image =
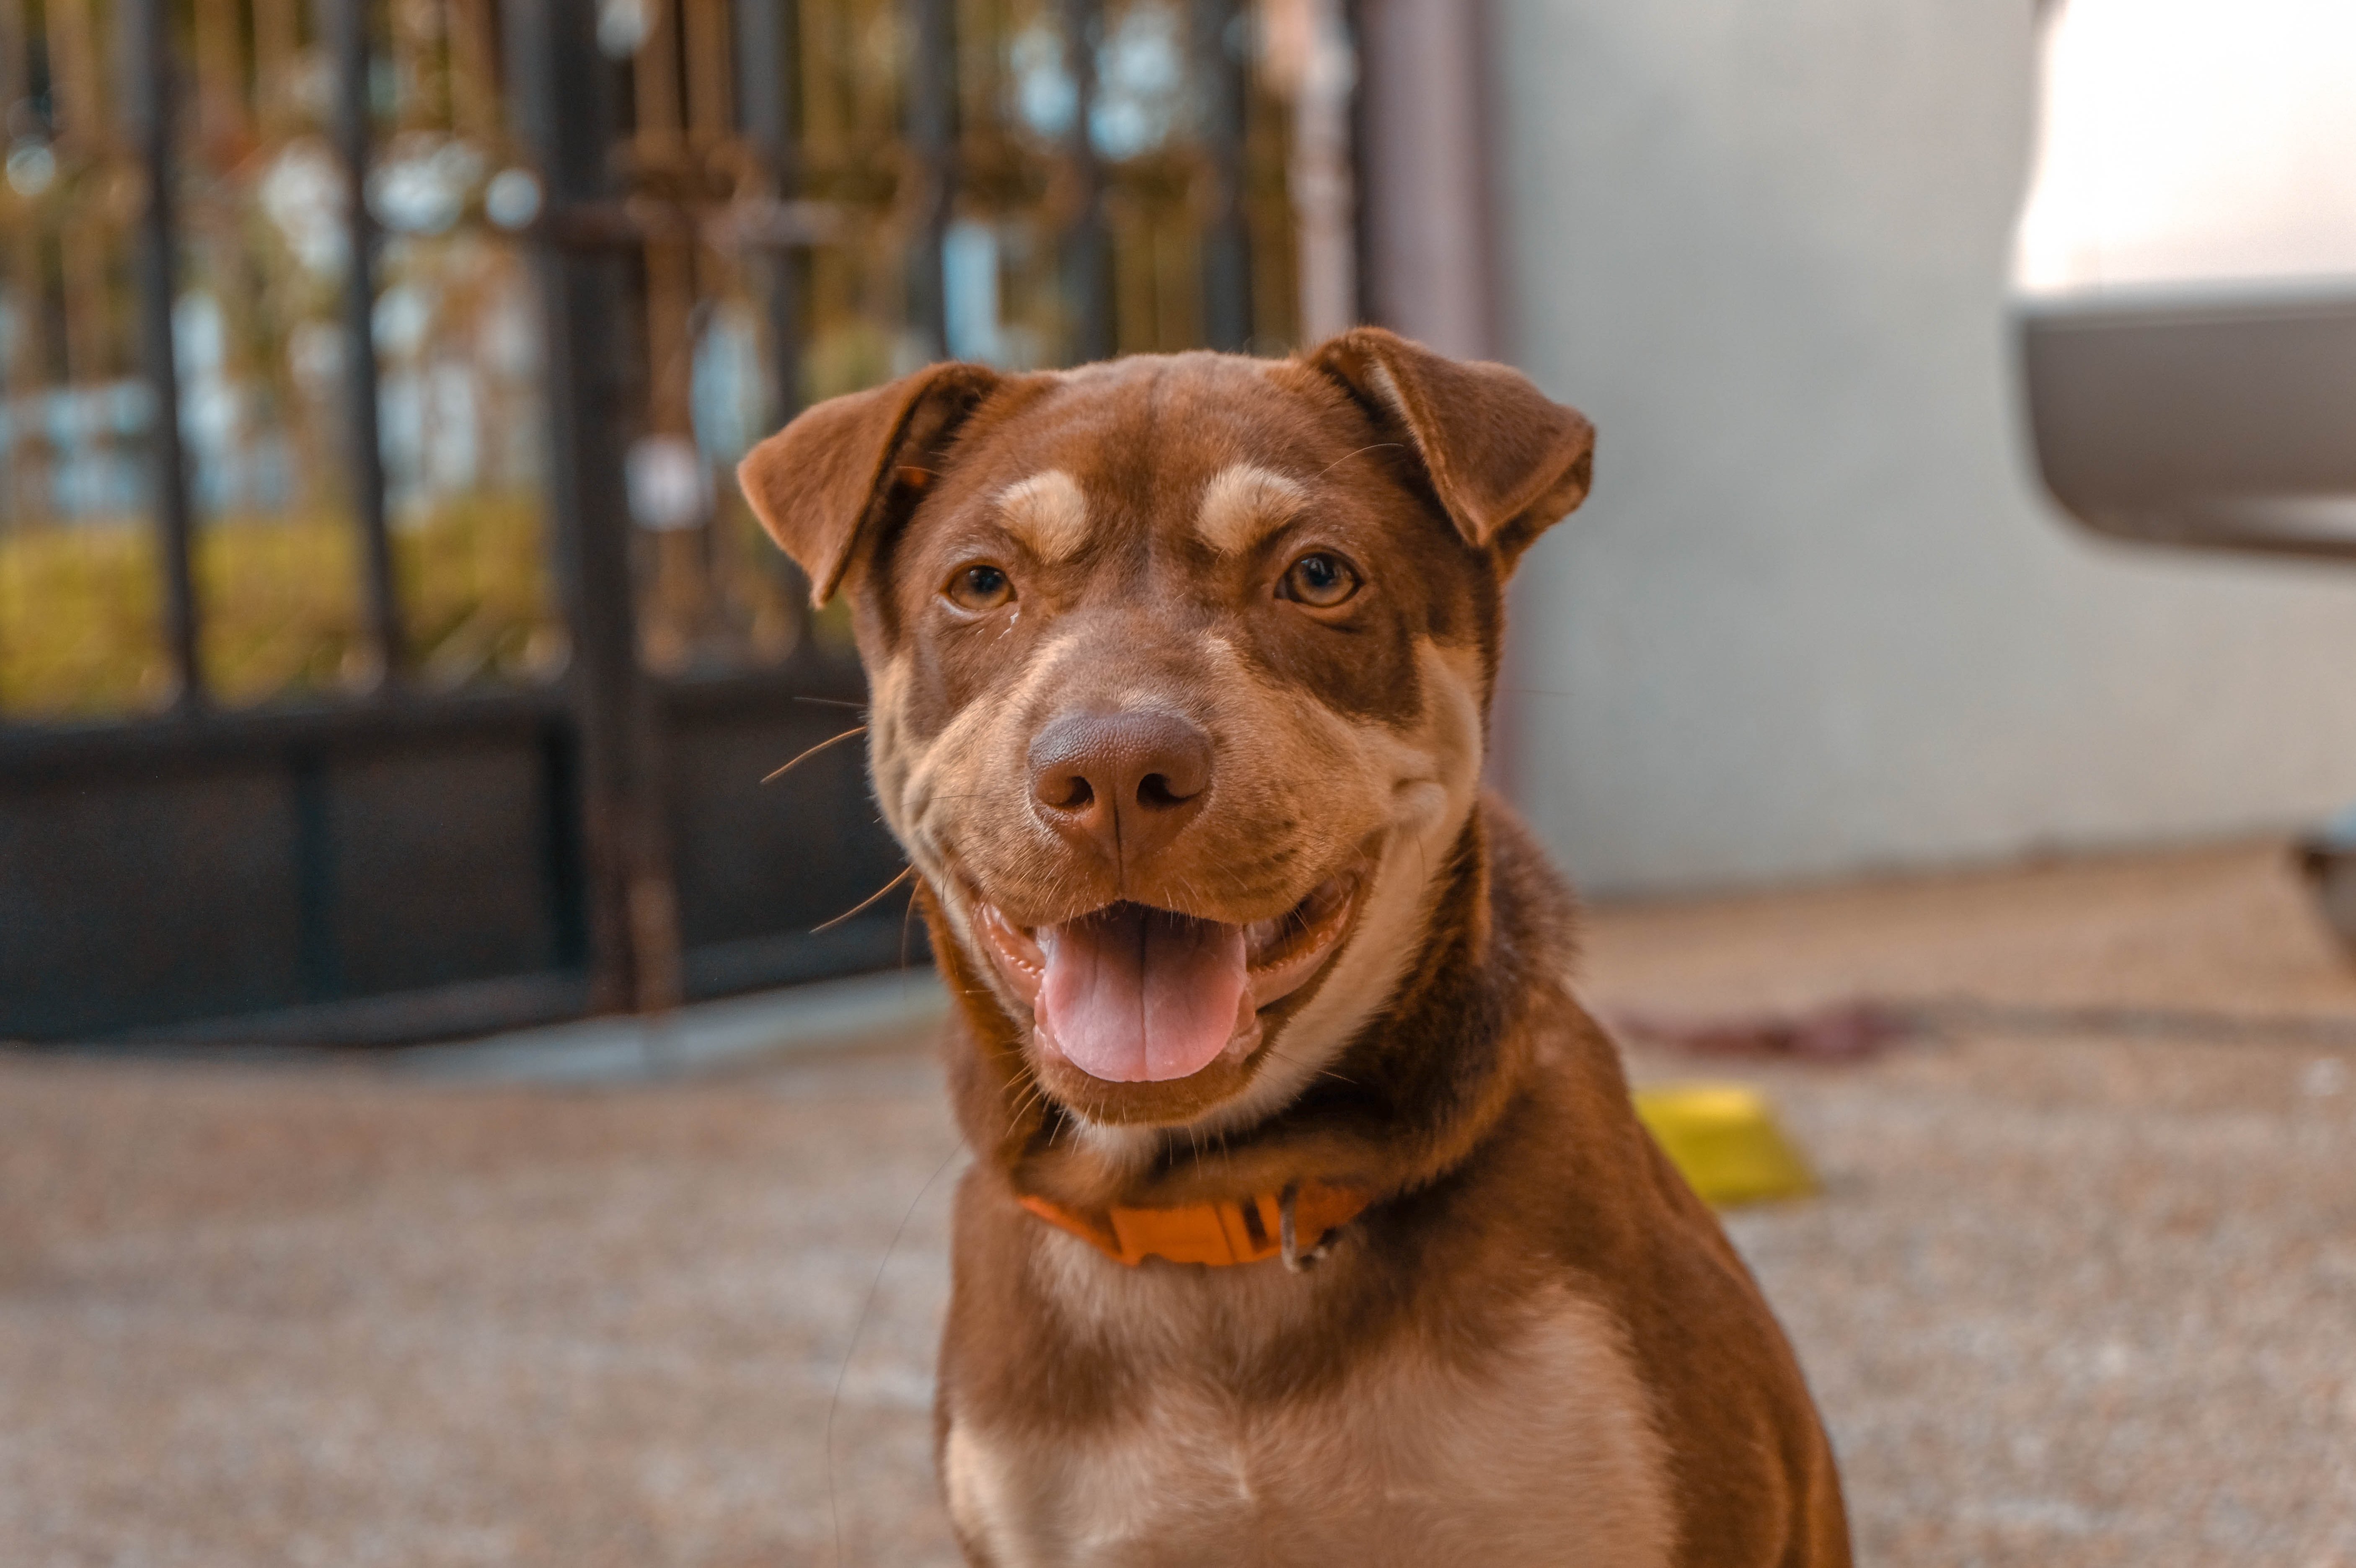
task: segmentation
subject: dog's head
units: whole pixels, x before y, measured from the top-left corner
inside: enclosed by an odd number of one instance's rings
[[[1590,427],[1508,368],[1450,361],[1378,329],[1359,329],[1290,362],[1206,354],[1131,358],[1061,373],[1008,375],[951,363],[813,408],[747,457],[739,477],[763,523],[826,597],[847,590],[871,686],[870,757],[883,814],[933,891],[952,938],[1023,1034],[1023,1063],[1047,1094],[1095,1125],[1232,1121],[1280,1104],[1338,1052],[1393,988],[1476,797],[1505,577],[1536,535],[1582,500],[1590,475]]]

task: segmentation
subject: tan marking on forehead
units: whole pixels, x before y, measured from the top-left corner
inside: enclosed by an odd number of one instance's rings
[[[1307,500],[1307,488],[1298,481],[1252,464],[1237,464],[1221,470],[1207,485],[1195,521],[1196,534],[1215,550],[1230,555],[1244,553],[1289,519]]]
[[[1054,562],[1076,555],[1087,541],[1088,528],[1087,501],[1076,479],[1060,469],[1048,469],[1013,484],[1000,493],[995,503],[1002,525],[1036,556]]]

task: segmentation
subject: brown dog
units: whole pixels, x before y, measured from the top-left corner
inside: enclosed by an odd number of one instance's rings
[[[1838,1564],[1849,1555],[1835,1465],[1795,1362],[1736,1253],[1635,1120],[1615,1050],[1572,997],[1572,901],[1515,819],[1478,790],[1505,581],[1521,551],[1586,494],[1591,430],[1508,368],[1455,362],[1365,328],[1284,363],[1199,353],[1017,376],[950,363],[812,409],[748,457],[740,477],[761,519],[825,597],[846,588],[872,688],[872,773],[883,813],[915,862],[938,962],[962,1002],[952,1085],[975,1160],[957,1200],[954,1294],[938,1382],[939,1458],[952,1519],[969,1558],[980,1564]]]

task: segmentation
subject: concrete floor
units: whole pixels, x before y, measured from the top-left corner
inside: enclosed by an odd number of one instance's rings
[[[518,1085],[351,1067],[211,1068],[0,1056],[0,1564],[860,1564],[953,1563],[929,1477],[928,1362],[946,1279],[946,1198],[959,1156],[926,1050],[893,1039],[633,1086]],[[1588,989],[1604,1013],[1697,1019],[1869,997],[1907,1005],[1937,1027],[1871,1061],[1831,1067],[1636,1051],[1640,1078],[1736,1078],[1765,1086],[1827,1180],[1822,1197],[1730,1217],[1801,1351],[1840,1446],[1864,1560],[1880,1564],[2356,1564],[2356,975],[2322,939],[2274,846],[1594,912]]]

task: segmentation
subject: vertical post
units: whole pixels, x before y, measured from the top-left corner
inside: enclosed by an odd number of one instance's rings
[[[1312,343],[1347,329],[1358,322],[1362,253],[1355,150],[1358,144],[1357,52],[1349,13],[1354,9],[1365,16],[1388,15],[1384,4],[1351,7],[1342,0],[1301,0],[1307,24],[1304,51],[1292,83],[1292,139],[1287,171],[1294,218],[1299,336]]]
[[[653,695],[638,660],[624,457],[626,380],[615,349],[618,325],[626,319],[621,255],[614,250],[565,246],[542,235],[536,255],[545,336],[550,434],[549,498],[573,653],[569,678],[579,751],[579,787],[593,1006],[602,1010],[659,1008],[679,999],[681,979],[676,898],[662,805],[662,765]],[[605,197],[614,137],[609,67],[594,46],[594,8],[571,0],[507,0],[507,38],[517,132],[537,155],[552,212]]]
[[[1073,195],[1073,210],[1064,238],[1066,296],[1071,322],[1068,358],[1076,364],[1110,357],[1117,350],[1111,245],[1104,210],[1103,172],[1092,138],[1092,123],[1098,93],[1097,51],[1101,37],[1101,0],[1063,0],[1061,15],[1067,65],[1075,89],[1073,123],[1066,140],[1066,157]]]
[[[907,324],[932,359],[947,357],[947,309],[943,251],[954,200],[958,119],[954,0],[908,0],[913,54],[908,65],[905,107],[906,136],[918,185],[911,208]]]
[[[736,92],[740,130],[766,165],[771,197],[782,203],[798,195],[800,168],[799,6],[796,0],[737,0],[735,55],[738,65]],[[803,356],[801,305],[803,259],[799,251],[774,245],[755,262],[761,283],[775,391],[774,417],[780,426],[801,411]],[[793,649],[808,647],[811,613],[805,591],[787,597],[797,628]],[[795,570],[779,556],[779,571]]]
[[[735,7],[739,71],[737,92],[742,131],[766,164],[773,197],[781,201],[793,199],[798,189],[798,8],[794,0],[739,0]],[[780,424],[800,411],[801,343],[796,252],[779,246],[765,256],[766,308]]]
[[[1481,0],[1390,0],[1362,7],[1359,44],[1363,140],[1359,151],[1365,315],[1453,357],[1487,359],[1500,353],[1497,274],[1486,114],[1491,97],[1486,78],[1487,5]]]
[[[1237,0],[1193,0],[1194,57],[1203,91],[1204,119],[1202,140],[1206,165],[1202,250],[1204,339],[1211,348],[1236,351],[1248,349],[1252,335],[1249,238],[1243,197],[1248,81],[1244,18]]]
[[[140,225],[137,283],[140,350],[144,373],[155,402],[151,447],[160,566],[164,581],[164,640],[177,682],[175,707],[183,713],[195,713],[206,704],[206,690],[198,641],[198,613],[191,570],[191,509],[180,425],[174,325],[176,240],[173,139],[176,99],[168,0],[128,0],[123,16],[131,80],[125,101],[148,190]]]
[[[347,461],[356,525],[360,530],[366,638],[379,691],[390,692],[402,671],[404,653],[400,611],[389,539],[380,430],[379,367],[373,338],[375,225],[366,202],[370,140],[370,42],[368,30],[368,0],[325,0],[325,21],[334,63],[336,103],[334,133],[346,174],[348,261],[342,300],[345,334]]]

